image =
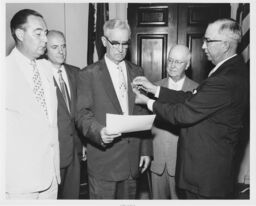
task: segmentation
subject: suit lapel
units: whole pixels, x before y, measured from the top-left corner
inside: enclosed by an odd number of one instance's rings
[[[182,89],[184,91],[185,91],[189,89],[189,82],[187,77],[186,76],[183,84]]]
[[[122,110],[115,91],[110,74],[109,73],[107,66],[104,59],[103,58],[100,62],[100,77],[102,81],[100,82],[104,85],[102,85],[105,90],[107,95],[108,95],[110,100],[113,104],[117,110],[118,113],[122,114]]]
[[[228,68],[234,68],[232,67],[228,67],[228,65],[232,64],[236,64],[236,62],[243,61],[242,57],[239,55],[237,55],[233,57],[223,63],[210,77],[212,77],[222,73],[222,71],[223,71]]]
[[[162,86],[168,88],[168,78],[167,78],[163,79],[163,80],[160,86]]]
[[[135,100],[135,94],[133,93],[132,88],[130,82],[132,82],[132,81],[136,76],[136,75],[133,70],[131,66],[125,62],[126,66],[127,75],[127,79],[128,93],[128,100],[129,110],[129,114],[132,114],[133,113],[133,109]]]

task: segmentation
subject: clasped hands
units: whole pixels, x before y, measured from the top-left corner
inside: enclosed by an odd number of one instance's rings
[[[142,76],[137,76],[139,77],[134,78],[133,82],[131,83],[133,91],[136,95],[135,103],[138,104],[147,104],[148,100],[150,100],[150,98],[145,95],[144,95],[142,91],[144,91],[144,93],[151,93],[155,95],[157,91],[157,86],[151,83],[146,77]]]

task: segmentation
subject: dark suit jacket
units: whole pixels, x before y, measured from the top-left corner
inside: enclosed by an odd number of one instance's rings
[[[225,197],[232,192],[233,187],[234,157],[236,144],[238,140],[240,130],[243,126],[242,118],[245,111],[248,106],[249,94],[249,80],[248,71],[240,55],[227,60],[219,69],[208,78],[192,93],[177,92],[163,88],[161,88],[159,100],[154,103],[153,108],[154,112],[168,121],[172,124],[177,124],[184,127],[181,131],[181,135],[179,141],[179,150],[177,166],[178,184],[179,187],[209,197]]]
[[[70,65],[64,64],[65,69],[67,74],[71,95],[70,99],[71,113],[69,113],[68,109],[65,102],[61,92],[58,86],[57,87],[58,109],[58,132],[60,148],[60,168],[64,168],[68,166],[72,162],[74,150],[76,146],[76,151],[77,153],[81,151],[81,145],[75,126],[75,122],[74,118],[76,109],[77,87],[77,76],[78,72],[80,69],[76,67]]]
[[[136,133],[131,134],[131,133],[124,134],[107,147],[102,147],[101,144],[100,130],[106,125],[106,113],[119,114],[123,113],[113,86],[111,78],[104,59],[103,59],[87,67],[80,72],[78,80],[77,124],[79,128],[89,141],[87,145],[88,161],[88,174],[99,179],[115,181],[123,180],[129,177],[130,173],[135,178],[138,174],[138,168],[141,154],[150,156],[152,153],[152,144],[151,140],[146,138],[144,132]],[[139,67],[127,61],[126,63],[128,82],[128,90],[129,112],[130,115],[141,114],[147,114],[146,109],[139,106],[135,105],[135,96],[132,90],[130,83],[136,76],[143,75],[142,68]]]

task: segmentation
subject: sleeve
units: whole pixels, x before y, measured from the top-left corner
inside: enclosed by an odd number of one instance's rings
[[[153,152],[152,137],[151,130],[147,131],[141,132],[140,133],[141,136],[138,138],[141,138],[141,151],[140,155],[143,156],[153,156]],[[146,106],[137,105],[136,107],[140,107],[140,111],[139,114],[142,115],[146,115],[150,114]],[[141,73],[138,75],[143,76],[144,76],[144,73],[142,67],[140,70]]]
[[[177,103],[182,103],[188,98],[192,96],[192,93],[188,91],[188,92],[181,91],[177,91],[173,90],[163,87],[161,87],[158,100],[159,101],[164,103],[165,102],[176,104]]]
[[[165,102],[157,101],[153,104],[153,111],[162,118],[171,123],[177,125],[177,124],[182,125],[189,125],[194,124],[208,117],[214,113],[228,106],[231,102],[230,91],[229,85],[227,80],[223,78],[211,78],[204,83],[204,85],[199,88],[197,92],[189,97],[185,98],[183,103],[182,101],[178,102],[185,93],[184,92],[179,94],[175,97],[173,92],[171,91],[169,96],[167,98],[168,93],[168,89],[162,95],[166,95]],[[172,97],[178,101],[176,103],[170,99]],[[170,102],[166,101],[169,97]],[[161,91],[160,93],[160,98],[161,98]]]
[[[76,123],[79,130],[82,134],[84,136],[94,143],[101,145],[101,137],[100,132],[103,127],[95,118],[93,110],[94,101],[93,96],[93,90],[92,85],[93,77],[92,72],[85,68],[85,69],[80,71],[78,76],[77,93],[77,104],[76,119]]]

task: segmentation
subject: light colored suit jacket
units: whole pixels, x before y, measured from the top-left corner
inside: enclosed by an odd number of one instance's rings
[[[43,66],[44,60],[37,61],[38,68],[40,72],[44,86],[47,105],[47,108],[50,116],[48,120],[39,105],[36,101],[31,87],[24,75],[19,68],[20,64],[16,58],[15,51],[14,49],[6,59],[6,143],[6,192],[13,193],[25,193],[41,191],[47,189],[50,185],[55,175],[60,183],[59,168],[59,148],[57,124],[57,106],[56,87],[54,86],[52,73],[50,69]]]
[[[153,141],[153,160],[151,164],[151,171],[156,174],[160,175],[164,172],[165,166],[167,170],[167,171],[170,176],[175,176],[176,163],[177,155],[177,146],[179,131],[179,127],[175,126],[172,127],[169,123],[163,121],[157,120],[156,120],[152,129]],[[182,88],[183,91],[191,91],[196,88],[198,84],[187,77],[186,76]],[[161,80],[156,83],[157,85],[162,86],[168,88],[168,78],[166,78]]]

